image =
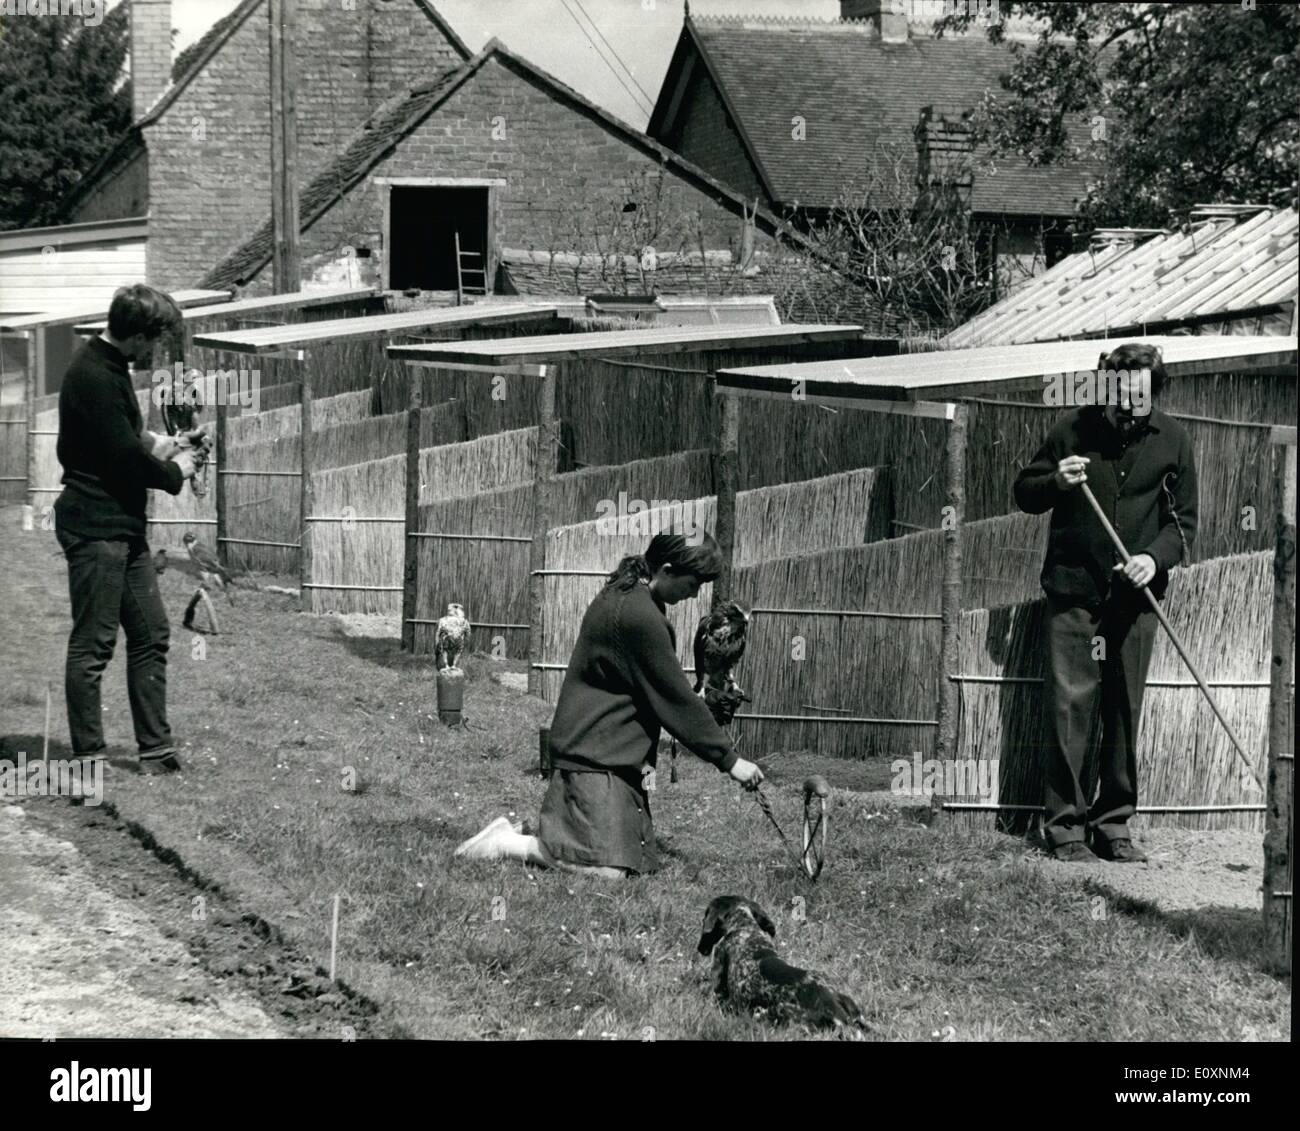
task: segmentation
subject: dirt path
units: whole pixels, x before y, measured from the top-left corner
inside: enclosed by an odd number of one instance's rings
[[[0,949],[7,959],[0,967],[0,1036],[12,1038],[127,1037],[277,1037],[284,1033],[249,995],[212,977],[175,937],[165,937],[155,916],[147,909],[104,888],[94,875],[90,861],[72,844],[28,818],[23,806],[0,806],[0,901]]]
[[[7,959],[0,969],[0,1037],[53,1038],[164,1037],[314,1037],[345,1040],[401,1035],[378,1018],[376,1006],[341,983],[332,983],[266,923],[236,910],[221,890],[203,885],[141,841],[140,834],[111,812],[56,799],[0,806],[0,951]]]

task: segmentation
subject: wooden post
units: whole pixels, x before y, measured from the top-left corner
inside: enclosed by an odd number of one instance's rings
[[[40,516],[36,509],[36,489],[38,485],[36,481],[37,457],[36,437],[32,434],[37,426],[36,402],[38,385],[37,374],[37,349],[35,339],[40,330],[31,330],[26,333],[26,363],[25,384],[27,445],[26,449],[27,461],[27,502],[32,508],[34,522],[39,524]]]
[[[412,536],[419,528],[421,410],[423,370],[417,366],[408,366],[408,412],[405,475],[404,566],[402,612],[402,650],[414,652],[415,625],[413,621],[417,614],[418,558],[420,540]]]
[[[529,662],[528,693],[539,696],[543,694],[544,674],[540,666],[543,661],[545,620],[544,613],[545,579],[539,572],[545,568],[545,555],[547,535],[551,525],[551,488],[558,457],[558,430],[555,417],[557,397],[556,366],[544,365],[540,379],[537,452],[534,481],[533,522],[529,561]]]
[[[1296,501],[1297,449],[1293,440],[1275,452],[1277,504],[1271,654],[1269,756],[1265,821],[1263,903],[1266,965],[1273,970],[1290,974],[1292,933],[1294,716],[1294,625],[1296,589]]]
[[[270,33],[270,81],[273,245],[273,277],[276,294],[295,292],[300,289],[299,220],[297,172],[296,88],[295,43],[296,0],[270,0],[269,11]]]
[[[219,561],[224,565],[228,564],[225,539],[228,535],[226,473],[228,449],[227,438],[228,407],[224,396],[218,396],[216,408],[216,430],[215,445],[216,469],[214,490],[215,494],[214,502],[216,515],[215,552]]]
[[[738,485],[738,460],[739,398],[734,393],[715,391],[714,400],[717,427],[711,459],[713,483],[716,496],[716,538],[722,554],[722,570],[712,589],[713,603],[734,598],[736,496]]]
[[[300,458],[300,606],[303,612],[310,611],[310,590],[308,585],[313,579],[312,545],[313,525],[309,520],[315,510],[313,477],[315,463],[313,415],[313,396],[309,377],[304,369],[300,393],[301,407]]]
[[[941,652],[940,695],[935,757],[941,761],[955,757],[960,709],[960,685],[952,679],[960,669],[959,640],[962,594],[962,526],[965,504],[965,472],[968,414],[967,405],[955,404],[947,431],[946,456],[946,505],[942,520],[944,556],[941,595]]]

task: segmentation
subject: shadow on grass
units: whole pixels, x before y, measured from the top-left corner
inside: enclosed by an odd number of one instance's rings
[[[1218,960],[1229,959],[1260,968],[1264,942],[1262,911],[1238,908],[1213,907],[1165,912],[1153,903],[1117,893],[1103,884],[1090,881],[1084,885],[1089,889],[1106,896],[1114,910],[1161,927],[1179,938],[1191,942],[1206,956]]]
[[[43,737],[37,734],[0,735],[0,759],[16,765],[20,754],[24,755],[27,765],[42,760]],[[108,765],[117,769],[135,773],[140,773],[138,758],[117,750],[111,749],[106,752]],[[48,759],[67,760],[76,757],[67,742],[52,737],[49,742]]]

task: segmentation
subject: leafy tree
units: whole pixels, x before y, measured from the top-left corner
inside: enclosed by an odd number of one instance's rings
[[[1194,204],[1215,202],[1294,203],[1300,147],[1297,108],[1300,98],[1300,11],[1295,4],[1257,4],[1244,0],[1230,4],[1060,3],[1003,3],[986,32],[992,42],[1007,42],[1013,61],[1000,92],[990,92],[980,109],[978,135],[996,155],[1014,153],[1034,164],[1054,164],[1080,156],[1085,148],[1072,139],[1084,134],[1087,148],[1104,163],[1104,171],[1080,209],[1085,226],[1161,226]],[[963,30],[979,20],[974,5],[957,5],[958,13],[938,21],[937,28]],[[1031,43],[1007,40],[1007,18],[1026,17],[1038,33]]]
[[[120,84],[127,47],[127,4],[122,3],[106,14],[99,26],[87,26],[77,15],[18,15],[0,18],[0,148],[0,230],[55,224],[60,199],[117,141],[131,123],[130,83]]]

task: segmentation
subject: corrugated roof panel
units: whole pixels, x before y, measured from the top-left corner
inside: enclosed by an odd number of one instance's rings
[[[1297,293],[1296,261],[1300,254],[1300,224],[1295,209],[1257,211],[1238,220],[1225,216],[1202,220],[1187,230],[1155,237],[1137,245],[1113,245],[1101,252],[1079,252],[947,336],[949,346],[1040,341],[1104,334],[1111,329],[1181,321],[1295,301]]]

